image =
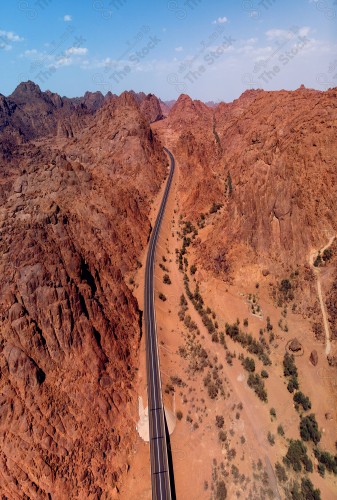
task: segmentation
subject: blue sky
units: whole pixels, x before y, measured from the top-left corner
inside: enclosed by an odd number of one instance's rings
[[[164,99],[175,99],[182,91],[200,100],[230,101],[238,97],[246,88],[263,88],[267,90],[295,89],[302,85],[323,90],[337,85],[337,0],[238,0],[230,2],[215,0],[160,0],[154,1],[118,0],[19,0],[0,2],[0,56],[3,68],[0,83],[0,93],[9,95],[20,81],[33,80],[44,90],[48,89],[66,96],[81,96],[86,90],[119,93],[125,90],[152,92]]]

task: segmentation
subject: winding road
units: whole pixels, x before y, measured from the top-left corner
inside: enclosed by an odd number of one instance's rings
[[[146,341],[147,384],[148,398],[148,405],[150,440],[151,473],[152,491],[152,496],[153,500],[170,500],[173,498],[171,488],[172,473],[170,475],[170,469],[168,447],[168,439],[162,393],[156,324],[154,292],[154,265],[157,241],[171,185],[175,167],[175,161],[171,152],[164,148],[171,161],[171,167],[165,190],[153,231],[150,239],[145,271],[144,314]]]

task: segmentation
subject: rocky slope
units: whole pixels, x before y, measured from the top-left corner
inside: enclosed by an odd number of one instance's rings
[[[255,283],[263,277],[272,280],[292,274],[294,291],[300,291],[312,314],[319,314],[314,274],[307,261],[311,248],[322,248],[337,229],[336,180],[337,89],[321,92],[302,89],[295,92],[248,91],[232,103],[221,103],[214,107],[182,95],[174,105],[164,106],[155,96],[125,91],[121,96],[87,93],[81,98],[64,98],[26,81],[8,97],[0,96],[0,489],[5,498],[110,498],[122,482],[135,439],[136,399],[135,383],[141,334],[141,314],[125,278],[137,267],[151,230],[148,217],[151,205],[166,175],[167,160],[161,145],[172,148],[178,164],[178,212],[198,227],[198,236],[192,243],[193,258],[205,280],[213,274],[227,281],[242,277]],[[336,332],[336,260],[329,262],[326,287],[328,313],[335,338]],[[281,291],[270,286],[271,295],[277,302]]]
[[[282,272],[290,261],[293,267],[306,264],[310,249],[322,247],[337,228],[336,182],[337,178],[336,169],[337,147],[335,139],[337,128],[337,89],[321,92],[301,88],[294,92],[282,91],[278,92],[248,91],[231,104],[222,103],[213,110],[187,96],[181,96],[165,122],[157,125],[158,133],[171,137],[172,146],[181,164],[181,180],[182,208],[191,219],[198,220],[202,211],[207,214],[207,220],[214,225],[200,247],[200,261],[217,273],[221,271],[217,261],[225,255],[233,270],[245,264],[257,263],[261,269],[271,266],[276,272]],[[218,205],[212,213],[208,213],[214,204]]]
[[[2,498],[110,498],[127,469],[128,457],[135,439],[136,397],[134,388],[141,328],[141,316],[136,302],[126,283],[125,274],[137,266],[137,261],[148,240],[150,225],[147,217],[151,200],[165,177],[167,161],[158,142],[153,137],[146,118],[133,94],[125,93],[119,98],[107,100],[95,114],[87,115],[79,127],[72,128],[72,138],[58,132],[60,128],[67,129],[74,104],[65,104],[70,113],[56,125],[46,109],[50,106],[62,110],[61,97],[39,94],[37,88],[20,89],[3,102],[4,113],[11,114],[4,102],[13,102],[21,115],[11,122],[24,136],[24,143],[11,149],[11,158],[1,161],[0,188],[0,269],[0,479]],[[45,116],[44,126],[50,137],[41,139],[40,116]],[[24,92],[34,93],[26,102]]]

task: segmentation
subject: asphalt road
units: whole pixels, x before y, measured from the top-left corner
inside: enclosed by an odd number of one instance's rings
[[[168,457],[168,445],[166,435],[166,427],[162,393],[159,359],[154,298],[154,265],[157,241],[171,185],[175,167],[175,161],[171,152],[164,148],[171,161],[171,168],[158,215],[150,240],[146,264],[145,279],[144,314],[146,341],[147,378],[150,442],[151,471],[152,491],[152,496],[153,500],[163,500],[172,499],[169,462]]]

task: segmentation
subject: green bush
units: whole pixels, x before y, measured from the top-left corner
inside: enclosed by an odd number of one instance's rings
[[[296,404],[301,405],[304,411],[311,409],[311,403],[310,399],[306,396],[300,391],[299,391],[295,393],[293,399]]]
[[[251,373],[255,372],[255,361],[251,358],[248,357],[243,360],[242,365],[246,371],[251,372]]]
[[[302,471],[302,465],[307,466],[310,459],[307,455],[307,449],[303,442],[299,440],[290,440],[290,441],[287,453],[283,460],[288,467],[292,467],[296,473]]]
[[[168,274],[164,274],[163,278],[163,282],[166,284],[171,284],[171,282],[170,278]]]
[[[323,477],[325,476],[325,465],[321,463],[319,463],[317,469],[320,475]]]
[[[213,383],[211,382],[208,386],[208,394],[211,399],[215,399],[216,398],[218,394],[218,390],[217,386]]]
[[[268,398],[267,397],[267,393],[265,389],[263,380],[261,378],[258,374],[254,374],[250,373],[248,379],[247,383],[249,387],[253,388],[253,389],[257,395],[262,401],[267,402]]]
[[[292,393],[299,388],[299,385],[297,377],[292,377],[288,383],[287,388],[290,393]]]
[[[227,435],[225,431],[221,430],[218,435],[220,443],[221,442],[226,442],[227,438]]]
[[[277,478],[279,482],[286,482],[288,479],[285,468],[280,464],[277,462],[275,465],[275,471]]]
[[[275,443],[275,437],[269,430],[268,435],[268,440],[271,446],[273,446]]]
[[[193,275],[196,273],[197,269],[196,265],[192,264],[194,265],[191,265],[190,270],[190,274]]]
[[[291,376],[296,378],[298,377],[298,373],[297,368],[294,361],[294,356],[289,354],[290,353],[285,353],[284,359],[283,362],[284,372],[284,376],[287,377]]]
[[[320,451],[317,447],[314,451],[315,456],[319,462],[319,463],[324,465],[328,471],[334,473],[332,474],[337,475],[337,455],[335,456],[332,455],[328,452]]]
[[[217,415],[216,418],[216,426],[221,429],[223,428],[224,424],[224,417],[219,415]]]
[[[312,441],[317,445],[321,438],[321,432],[319,431],[317,422],[314,414],[311,414],[301,419],[300,424],[300,434],[303,440],[306,441]]]
[[[251,334],[245,333],[239,330],[238,322],[232,325],[226,324],[226,333],[233,341],[241,344],[249,353],[257,356],[262,362],[266,366],[271,365],[271,361],[265,351],[265,347],[261,341],[257,341],[253,338]]]
[[[306,478],[302,478],[301,483],[301,488],[302,498],[306,500],[321,500],[320,490],[318,489],[314,489],[314,487],[310,479]]]
[[[277,431],[279,435],[283,437],[285,434],[284,430],[282,425],[278,425]]]
[[[187,301],[183,293],[180,298],[180,305],[183,306],[187,306]]]
[[[225,500],[227,497],[227,491],[226,486],[223,480],[222,480],[217,483],[216,494],[216,500]]]

